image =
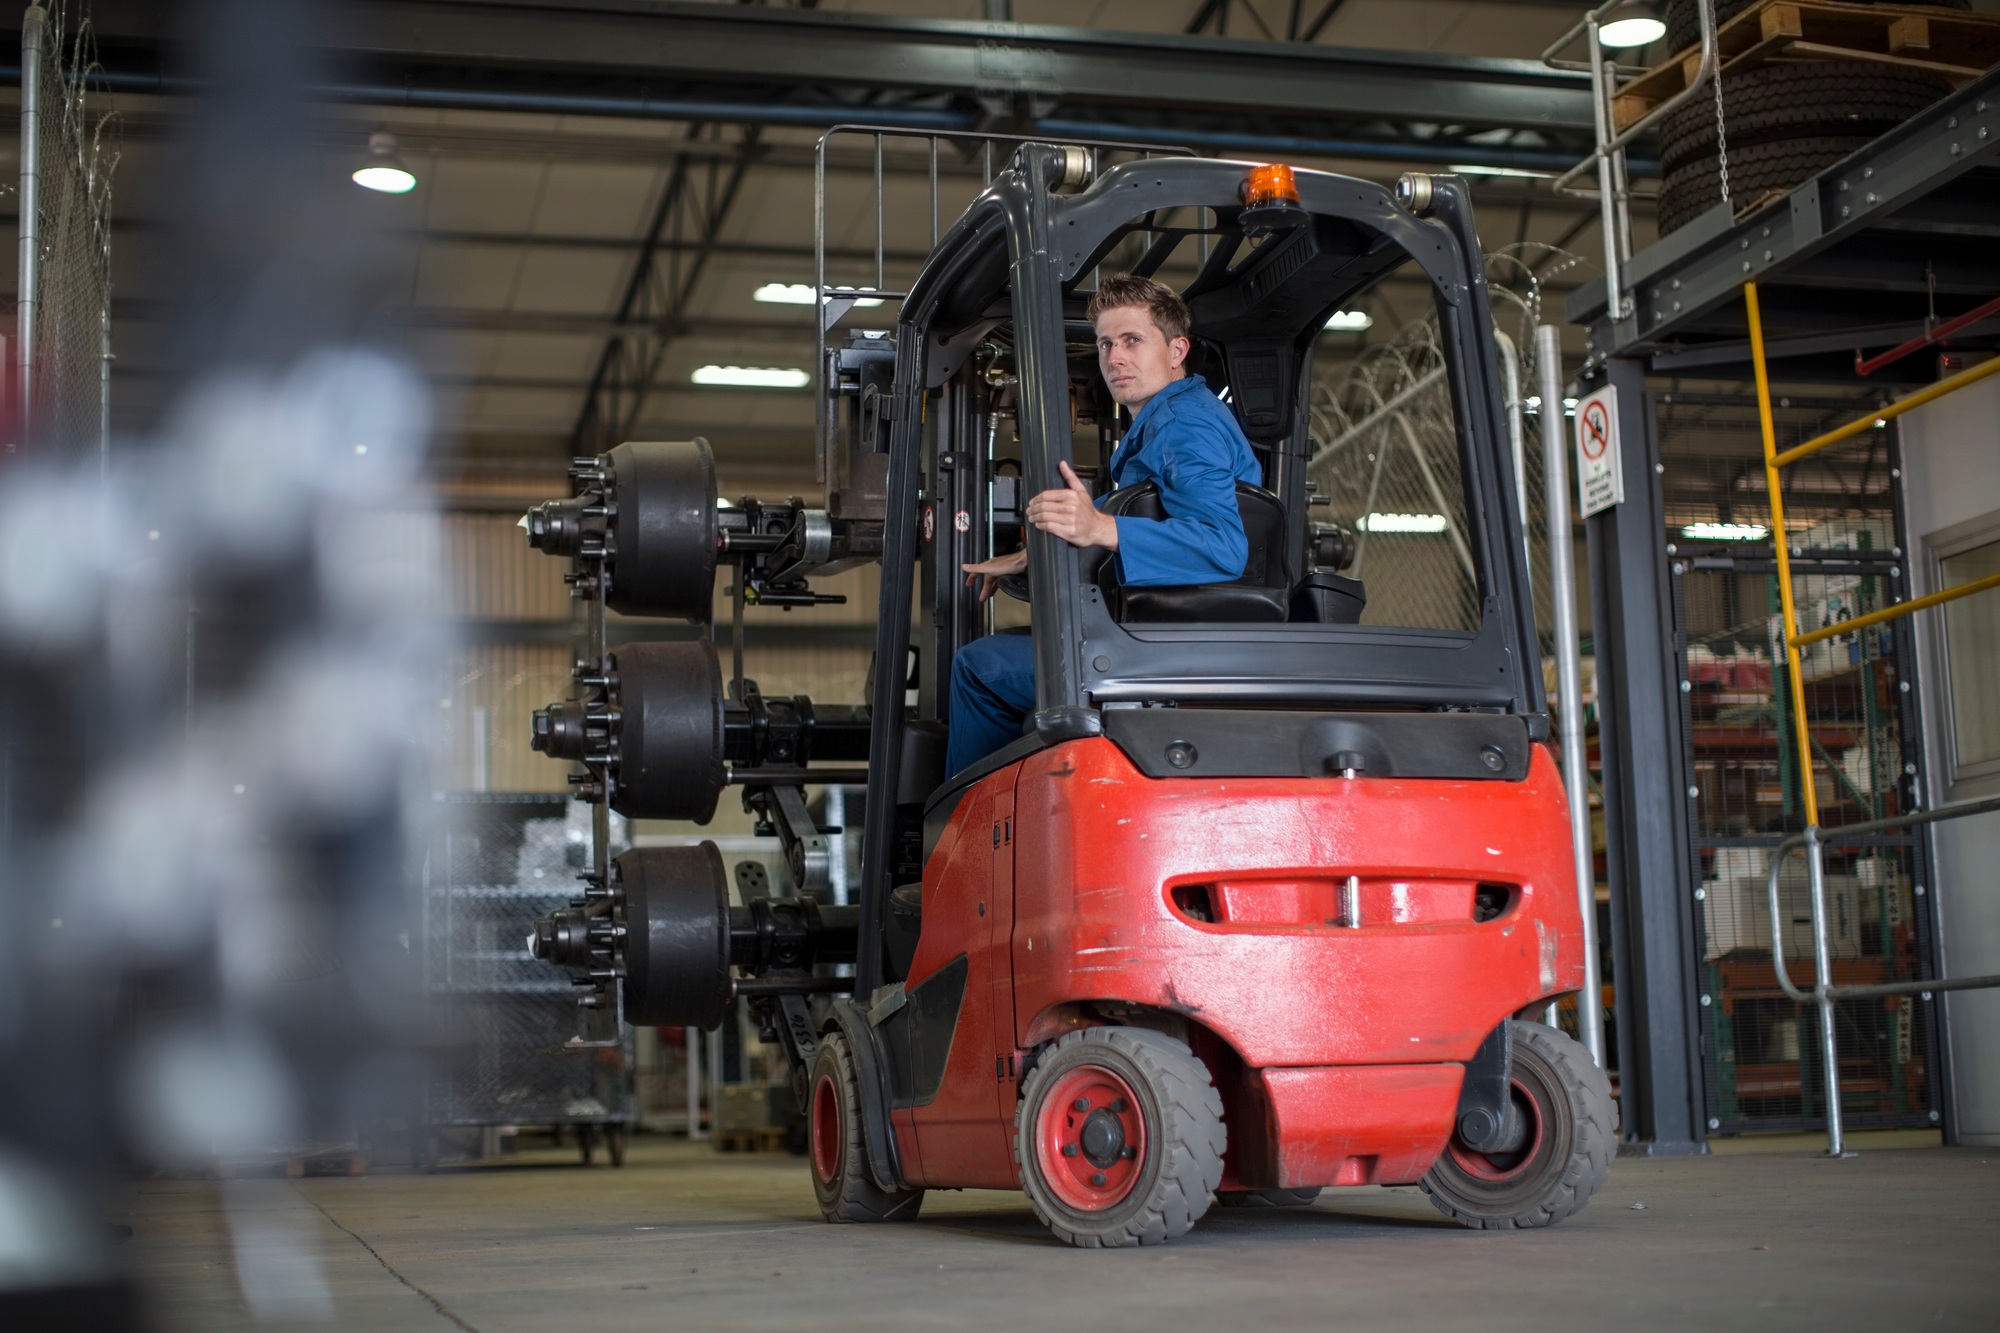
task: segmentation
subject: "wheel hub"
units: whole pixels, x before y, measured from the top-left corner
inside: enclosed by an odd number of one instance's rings
[[[1450,1157],[1468,1175],[1487,1184],[1509,1183],[1526,1176],[1540,1153],[1545,1137],[1544,1115],[1533,1090],[1520,1079],[1511,1080],[1511,1124],[1506,1128],[1517,1131],[1507,1136],[1511,1145],[1504,1151],[1497,1149],[1482,1151],[1471,1149],[1456,1134],[1446,1147]]]
[[[1117,1114],[1110,1107],[1100,1107],[1090,1112],[1084,1123],[1079,1139],[1084,1158],[1099,1169],[1109,1166],[1121,1158],[1125,1145],[1125,1135]]]
[[[1036,1114],[1035,1135],[1038,1165],[1051,1190],[1064,1205],[1079,1212],[1102,1212],[1123,1203],[1138,1183],[1145,1161],[1148,1131],[1136,1092],[1121,1074],[1104,1066],[1082,1065],[1062,1073],[1043,1096]]]
[[[817,1080],[813,1092],[809,1130],[811,1159],[815,1174],[821,1182],[831,1183],[839,1177],[841,1152],[844,1146],[844,1135],[841,1123],[840,1093],[832,1078],[824,1076]]]

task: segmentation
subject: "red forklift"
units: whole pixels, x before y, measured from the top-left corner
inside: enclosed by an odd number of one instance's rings
[[[570,559],[589,623],[573,698],[535,714],[534,746],[578,766],[572,780],[598,813],[597,856],[572,907],[535,922],[530,951],[573,972],[589,1004],[632,1023],[714,1027],[739,1002],[786,1051],[808,1123],[810,1176],[829,1222],[913,1220],[927,1188],[1020,1189],[1056,1238],[1087,1248],[1163,1242],[1187,1232],[1210,1206],[1303,1206],[1328,1187],[1419,1184],[1452,1219],[1479,1229],[1547,1226],[1580,1209],[1604,1181],[1617,1138],[1606,1076],[1543,1015],[1583,984],[1583,944],[1563,788],[1549,745],[1547,709],[1484,273],[1465,183],[1452,176],[1405,175],[1395,191],[1338,175],[1184,157],[1133,160],[1098,172],[1087,150],[1027,142],[934,248],[889,334],[849,334],[823,352],[822,500],[719,504],[706,442],[628,443],[574,466],[575,492],[523,520],[535,547]],[[1102,477],[1118,430],[1083,312],[1100,266],[1151,274],[1192,255],[1193,366],[1231,406],[1265,469],[1263,486],[1238,485],[1250,556],[1239,580],[1187,588],[1122,589],[1106,561],[1022,524],[1025,496],[1059,485],[1059,462]],[[1311,359],[1324,327],[1394,272],[1429,284],[1439,324],[1458,455],[1441,466],[1469,575],[1460,622],[1413,624],[1341,571],[1364,539],[1394,559],[1380,519],[1320,522],[1308,418]],[[872,560],[881,566],[875,669],[864,705],[763,696],[741,670],[741,607],[827,601],[810,579]],[[944,772],[952,656],[995,625],[959,568],[1023,541],[1038,699],[1021,739],[959,773]],[[706,821],[729,785],[784,846],[792,881],[780,895],[736,895],[714,843],[608,853],[608,814]],[[708,622],[718,563],[734,567],[736,663],[727,681],[712,641],[610,642],[603,611]],[[829,891],[837,851],[806,803],[813,784],[866,781],[861,861],[853,902]],[[1103,500],[1116,513],[1157,514],[1158,495],[1140,487]]]

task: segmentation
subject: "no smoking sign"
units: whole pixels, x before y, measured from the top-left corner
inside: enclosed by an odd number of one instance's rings
[[[1578,482],[1581,513],[1585,518],[1623,501],[1623,483],[1618,432],[1616,389],[1608,385],[1578,402],[1575,418]]]

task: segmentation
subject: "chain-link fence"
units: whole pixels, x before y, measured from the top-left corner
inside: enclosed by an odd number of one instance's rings
[[[22,246],[18,362],[26,432],[64,451],[108,450],[111,287],[110,214],[112,179],[118,159],[115,116],[94,110],[86,100],[85,81],[96,65],[88,20],[73,21],[70,5],[60,0],[49,7],[31,6],[24,17],[22,78],[23,155],[20,180]]]
[[[1318,379],[1311,398],[1312,457],[1308,473],[1329,516],[1356,536],[1356,558],[1347,572],[1368,585],[1367,623],[1476,631],[1481,616],[1474,555],[1468,544],[1458,427],[1453,413],[1435,315],[1413,322],[1390,340],[1372,345]],[[1488,271],[1503,368],[1508,380],[1510,435],[1520,480],[1537,617],[1545,651],[1552,625],[1538,397],[1534,396],[1534,329],[1542,317],[1543,284],[1580,262],[1575,256],[1532,243],[1507,248],[1488,256]]]

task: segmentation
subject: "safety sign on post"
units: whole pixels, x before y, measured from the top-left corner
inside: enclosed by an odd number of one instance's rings
[[[1607,385],[1578,403],[1575,415],[1577,469],[1581,515],[1587,518],[1624,500],[1615,387]]]

